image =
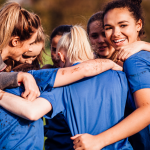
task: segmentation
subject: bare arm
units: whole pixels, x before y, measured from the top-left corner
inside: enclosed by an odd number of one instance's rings
[[[37,120],[42,117],[50,111],[51,111],[52,107],[49,101],[43,98],[38,98],[34,101],[28,101],[18,96],[9,93],[3,92],[5,91],[0,90],[0,106],[1,106],[14,114],[15,114],[23,118],[31,120]]]
[[[122,68],[120,67],[110,60],[100,59],[96,59],[98,60],[93,60],[87,61],[78,65],[71,67],[60,69],[58,70],[55,81],[54,87],[65,85],[76,81],[85,77],[92,76],[100,73],[110,69],[118,69]],[[37,120],[51,110],[50,108],[46,109],[46,106],[48,106],[51,104],[46,100],[41,98],[37,98],[36,100],[32,102],[30,101],[26,101],[26,100],[22,98],[5,92],[1,99],[0,104],[3,107],[7,110],[21,117],[26,118],[32,120]],[[45,103],[42,101],[46,101]],[[3,94],[3,93],[4,92],[0,93]]]
[[[122,70],[122,67],[118,66],[117,64],[112,61],[108,59],[96,59],[94,60],[89,60],[75,66],[64,68],[59,69],[57,73],[54,85],[54,87],[62,86],[79,80],[85,77],[87,77],[94,76],[110,69],[117,70]]]
[[[89,149],[92,150],[92,145],[98,146],[98,149],[101,149],[106,146],[111,144],[128,137],[138,132],[150,124],[150,98],[149,100],[150,94],[150,89],[148,88],[146,89],[141,89],[135,92],[134,94],[134,98],[137,108],[136,110],[122,121],[113,127],[98,135],[94,136],[87,134],[80,135],[72,138],[74,140],[75,148],[79,148],[78,150],[82,149],[81,148],[85,150]],[[96,150],[97,147],[94,149]],[[92,142],[89,142],[90,141]]]

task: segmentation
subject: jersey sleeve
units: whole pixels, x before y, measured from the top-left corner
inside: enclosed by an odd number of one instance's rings
[[[49,69],[33,70],[32,70],[27,73],[31,73],[35,79],[38,86],[41,92],[46,91],[50,91],[53,87],[55,80],[58,69],[58,68],[56,69]]]
[[[130,88],[132,93],[133,93],[138,90],[145,88],[150,88],[150,63],[147,58],[149,57],[146,56],[147,54],[150,55],[150,53],[145,52],[147,53],[145,53],[143,52],[136,55],[133,55],[126,60],[124,64],[124,72],[126,73],[127,79],[128,79]],[[143,53],[146,55],[144,56]]]
[[[52,92],[46,91],[45,91],[39,96],[46,99],[51,103],[52,107],[52,111],[51,111],[43,117],[47,118],[45,119],[50,119],[57,115],[58,113],[63,112],[64,112],[65,109],[63,95],[63,87],[59,87],[61,88],[55,88],[50,91]]]

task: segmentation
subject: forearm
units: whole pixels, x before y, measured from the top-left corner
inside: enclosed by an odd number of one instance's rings
[[[0,91],[0,106],[1,106],[12,113],[26,119],[31,120],[37,120],[50,111],[52,108],[51,104],[45,99],[43,98],[37,98],[36,100],[32,101],[28,101],[18,96],[9,93],[3,92],[5,91]]]
[[[102,148],[106,146],[111,144],[128,137],[138,132],[150,124],[150,116],[149,118],[150,110],[150,106],[144,106],[135,110],[135,111],[122,121],[113,127],[98,135],[97,136],[98,140],[99,139],[100,148]]]
[[[114,69],[115,65],[116,64],[112,61],[108,59],[94,59],[96,60],[92,60],[86,61],[82,63],[75,66],[64,68],[59,69],[57,73],[54,85],[54,87],[63,86],[79,80],[85,77],[87,77],[94,76],[110,69]]]

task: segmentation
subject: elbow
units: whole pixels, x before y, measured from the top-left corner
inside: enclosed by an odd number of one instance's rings
[[[25,118],[31,121],[36,121],[40,118],[35,114],[37,114],[33,109],[29,109],[31,110],[28,110],[25,116]]]

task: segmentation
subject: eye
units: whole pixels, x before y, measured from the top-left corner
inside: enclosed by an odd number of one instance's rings
[[[103,29],[108,30],[112,29],[112,27],[106,27]]]
[[[125,27],[128,25],[122,24],[120,27],[124,28]]]
[[[31,58],[33,56],[22,55],[23,58],[26,59]]]
[[[31,43],[29,44],[32,45],[36,43],[35,41]]]
[[[92,34],[91,33],[91,38],[95,39],[98,38],[98,34],[96,33]]]
[[[56,48],[52,47],[52,51],[55,52],[56,52]]]

